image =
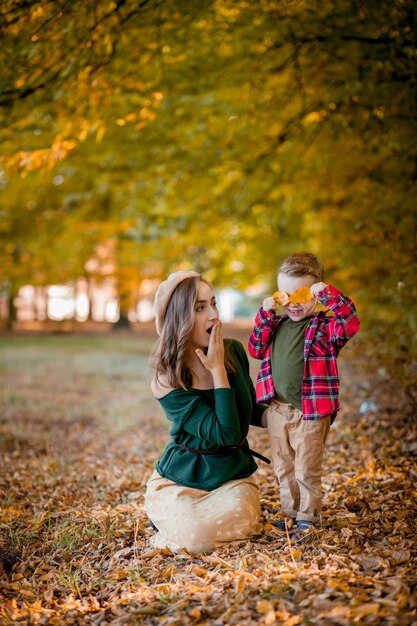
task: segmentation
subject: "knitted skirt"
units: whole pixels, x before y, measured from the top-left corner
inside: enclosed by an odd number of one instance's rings
[[[208,552],[227,543],[244,540],[254,533],[259,532],[260,504],[259,489],[253,477],[228,481],[216,489],[208,491],[183,486],[162,477],[155,469],[147,484],[145,504],[148,515],[158,530],[151,540],[151,545],[156,548],[166,548],[176,552],[184,548],[194,553]]]

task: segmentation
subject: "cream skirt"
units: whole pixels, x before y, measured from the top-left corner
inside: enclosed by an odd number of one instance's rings
[[[160,476],[158,472],[154,471],[148,482],[145,497],[145,505],[149,517],[159,530],[150,540],[154,548],[166,548],[175,551],[185,548],[194,553],[210,551],[229,542],[243,540],[259,530],[260,507],[259,489],[253,477],[228,481],[213,491],[206,491],[182,486]]]

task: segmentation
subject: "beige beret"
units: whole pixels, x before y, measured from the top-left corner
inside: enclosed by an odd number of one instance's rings
[[[200,277],[201,275],[195,271],[181,270],[170,274],[167,279],[160,284],[156,292],[154,302],[155,324],[158,335],[161,334],[166,312],[167,306],[174,291],[179,284],[185,279],[192,277]]]

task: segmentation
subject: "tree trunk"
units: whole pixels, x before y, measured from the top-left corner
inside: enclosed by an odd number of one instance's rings
[[[19,290],[19,286],[15,283],[9,281],[8,308],[8,315],[7,320],[6,327],[11,330],[15,321],[17,320],[17,308],[15,305],[14,301],[18,294]]]
[[[88,299],[88,321],[92,321],[93,319],[92,313],[93,311],[93,301],[94,287],[94,283],[93,279],[88,276],[85,276],[85,277],[87,284],[87,289],[86,291]]]
[[[127,311],[120,310],[120,316],[117,322],[114,323],[113,328],[114,329],[125,329],[130,327],[130,323],[128,318]]]

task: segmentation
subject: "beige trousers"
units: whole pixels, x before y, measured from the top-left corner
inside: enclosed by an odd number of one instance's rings
[[[291,405],[272,400],[267,413],[267,423],[274,467],[280,486],[281,509],[285,515],[300,520],[319,521],[322,501],[321,485],[323,452],[330,426],[330,416],[317,420],[303,420],[301,411]]]
[[[259,530],[260,507],[259,489],[253,477],[229,481],[212,491],[206,491],[182,486],[160,476],[158,472],[154,471],[148,482],[145,497],[145,505],[148,515],[159,531],[151,539],[151,544],[157,548],[166,548],[175,551],[185,548],[193,553],[207,552],[232,541],[243,540]]]

